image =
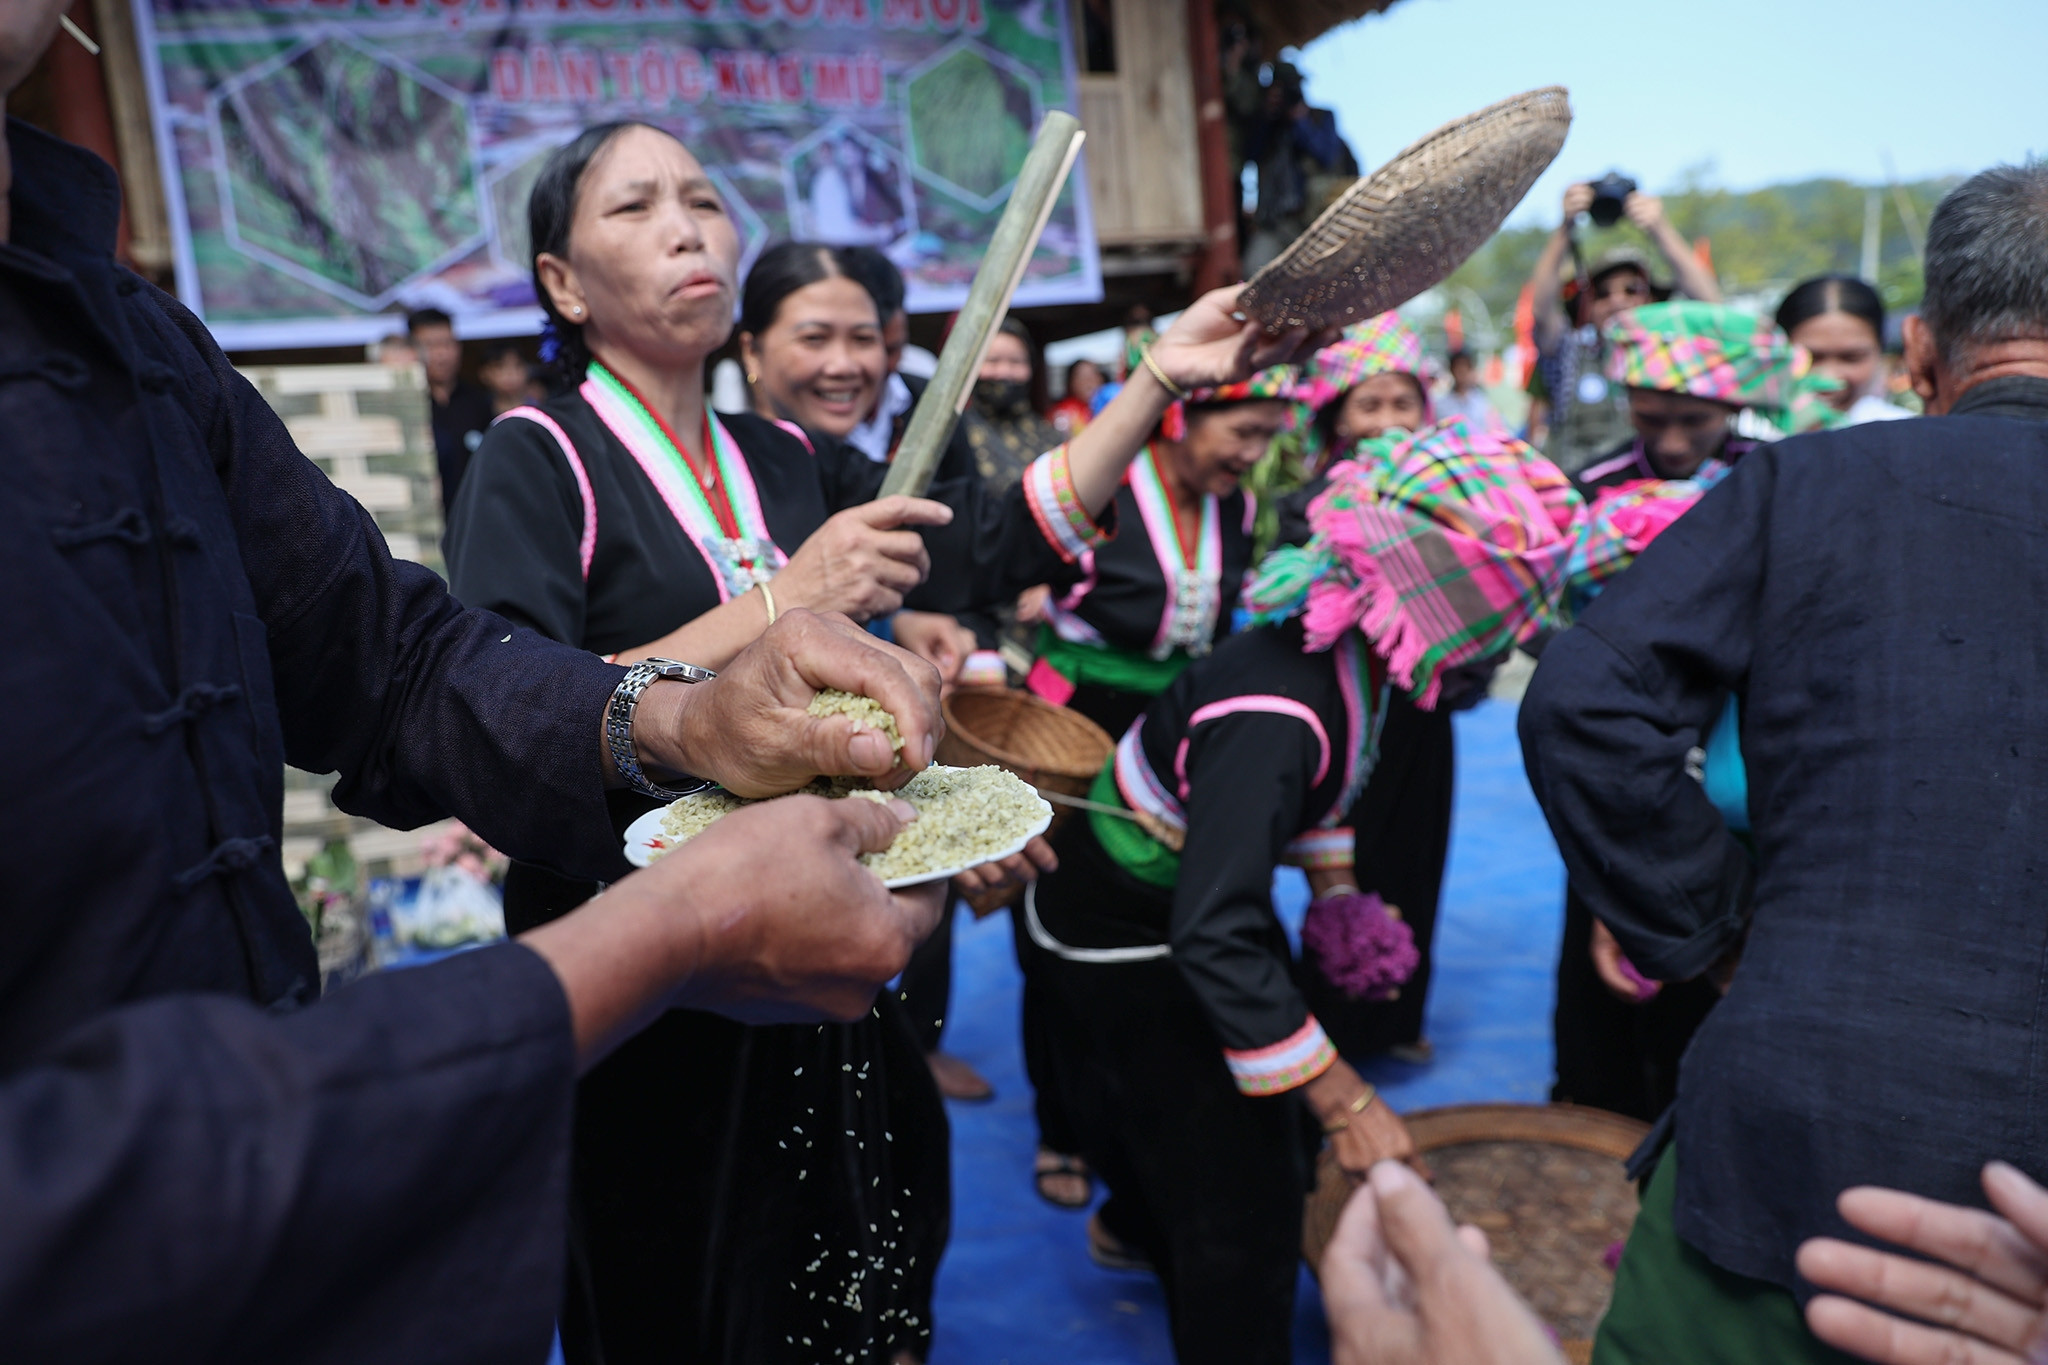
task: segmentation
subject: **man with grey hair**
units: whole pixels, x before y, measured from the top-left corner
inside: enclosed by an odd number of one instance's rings
[[[1980,1168],[1999,1157],[2040,1178],[2048,1164],[2048,691],[2048,352],[2048,164],[1980,173],[1945,198],[1929,226],[1924,314],[1906,324],[1907,361],[1929,417],[1798,437],[1749,455],[1548,648],[1520,712],[1526,766],[1572,878],[1639,970],[1669,982],[1707,975],[1730,984],[1682,1061],[1677,1103],[1639,1159],[1654,1168],[1593,1359],[1598,1362],[1842,1360],[1805,1329],[1795,1251],[1807,1237],[1849,1235],[1834,1203],[1845,1187],[1883,1184],[1949,1202],[1981,1205]],[[1732,694],[1738,703],[1753,845],[1732,834],[1686,763]]]

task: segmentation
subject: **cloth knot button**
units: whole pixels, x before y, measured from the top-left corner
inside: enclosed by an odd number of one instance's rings
[[[115,286],[117,294],[124,297],[132,295],[139,291],[142,282],[134,276],[125,274],[117,278]]]
[[[173,544],[186,548],[195,548],[201,544],[201,535],[199,525],[188,517],[173,515],[166,520],[164,529],[167,536]]]
[[[254,866],[262,855],[274,846],[270,836],[228,838],[218,843],[201,862],[174,875],[173,884],[178,892],[188,892],[208,878],[219,873],[244,871]]]
[[[166,710],[144,716],[144,734],[155,735],[198,716],[211,707],[233,701],[241,696],[242,690],[238,685],[205,683],[191,684],[181,692],[175,705]]]
[[[144,390],[154,393],[166,393],[175,385],[177,373],[167,366],[149,365],[142,370],[139,377]]]
[[[151,539],[151,529],[147,518],[140,509],[129,507],[121,509],[104,520],[77,525],[52,528],[50,537],[60,547],[74,547],[102,540],[119,540],[139,547]]]
[[[0,361],[0,382],[21,379],[41,379],[60,389],[74,391],[84,389],[90,380],[90,372],[82,360],[64,353],[55,353],[27,359]]]

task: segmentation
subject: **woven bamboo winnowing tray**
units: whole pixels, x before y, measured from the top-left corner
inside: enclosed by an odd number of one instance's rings
[[[1278,257],[1258,272],[1239,299],[1238,308],[1274,329],[1344,327],[1397,307],[1443,281],[1492,236],[1561,149],[1572,118],[1566,89],[1554,86],[1519,94],[1437,129],[1352,186]]]

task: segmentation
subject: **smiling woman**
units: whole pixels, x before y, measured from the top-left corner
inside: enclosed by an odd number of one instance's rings
[[[886,369],[881,320],[875,300],[857,276],[845,250],[815,243],[787,242],[768,248],[750,270],[742,300],[739,346],[758,413],[843,439],[873,411]]]

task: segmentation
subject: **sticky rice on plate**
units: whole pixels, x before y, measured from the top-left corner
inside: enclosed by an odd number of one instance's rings
[[[934,765],[919,773],[892,793],[821,779],[804,788],[802,792],[834,799],[906,800],[919,814],[885,851],[862,855],[861,861],[892,887],[945,877],[1014,854],[1048,825],[1052,809],[1028,783],[998,766],[952,768]],[[660,847],[646,846],[648,862],[698,834],[722,816],[754,803],[716,789],[681,798],[659,814]]]

